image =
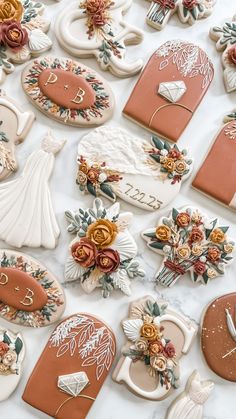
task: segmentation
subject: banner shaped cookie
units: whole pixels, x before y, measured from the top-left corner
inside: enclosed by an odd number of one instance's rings
[[[218,134],[213,145],[198,172],[192,184],[194,188],[195,188],[212,198],[225,205],[235,211],[236,209],[236,161],[235,157],[236,153],[236,110],[235,110],[225,118],[225,125]]]
[[[111,368],[115,356],[116,348],[116,344],[115,337],[111,329],[101,320],[88,314],[76,314],[61,322],[53,333],[31,375],[28,382],[23,395],[23,400],[39,410],[54,418],[61,419],[85,419],[97,396]]]
[[[24,70],[22,76],[22,80],[23,88],[27,96],[34,106],[47,116],[65,124],[81,127],[88,127],[102,124],[112,117],[114,105],[114,99],[113,94],[107,82],[97,73],[93,70],[75,61],[68,58],[61,58],[46,56],[41,59],[37,59],[30,63]]]
[[[25,345],[23,341],[22,337],[20,333],[16,334],[8,330],[5,330],[0,327],[0,402],[6,400],[14,391],[18,385],[22,375],[22,365],[25,355]]]
[[[77,182],[81,191],[90,193],[95,196],[102,195],[115,202],[118,197],[131,204],[146,210],[153,211],[168,205],[176,196],[179,193],[182,182],[188,178],[192,170],[193,161],[188,155],[187,150],[180,151],[176,145],[170,146],[168,142],[153,136],[151,142],[136,137],[121,128],[106,126],[95,130],[83,137],[78,146],[78,167]]]
[[[189,271],[193,282],[201,282],[206,284],[211,280],[219,276],[224,275],[225,269],[233,260],[233,253],[235,249],[235,242],[228,238],[227,233],[229,227],[220,225],[217,218],[211,220],[196,208],[190,207],[185,207],[178,210],[174,208],[168,217],[162,217],[155,228],[148,229],[141,234],[150,249],[164,256],[162,264],[156,275],[156,281],[162,285],[169,287],[173,285]]]
[[[186,41],[174,40],[165,43],[153,54],[143,71],[123,111],[125,116],[164,138],[176,142],[188,124],[207,91],[213,79],[214,73],[213,65],[206,54],[202,49],[195,45]]]
[[[53,274],[48,271],[42,264],[29,256],[12,250],[0,250],[0,317],[13,323],[31,327],[40,327],[49,325],[59,319],[63,313],[65,308],[65,301],[64,292]]]
[[[35,118],[34,114],[30,111],[24,112],[18,105],[15,101],[7,96],[4,91],[0,90],[0,181],[8,177],[11,173],[16,171],[18,166],[15,156],[15,146],[24,140],[28,133]]]
[[[232,382],[236,382],[236,293],[231,293],[219,297],[212,302],[206,309],[203,315],[201,341],[201,345],[204,357],[210,369],[216,374],[224,379]]]
[[[130,62],[126,61],[126,45],[138,44],[142,42],[144,32],[124,21],[123,16],[131,6],[133,0],[76,0],[68,3],[68,6],[63,8],[56,21],[55,28],[57,38],[61,46],[69,53],[81,58],[95,57],[102,70],[108,70],[116,76],[121,77],[129,77],[139,72],[143,65],[142,59],[137,59]]]
[[[197,325],[168,307],[168,304],[162,301],[156,301],[151,297],[146,297],[131,304],[130,309],[129,318],[122,323],[124,332],[129,342],[123,349],[121,358],[113,374],[113,379],[119,383],[125,383],[131,391],[137,395],[147,399],[156,401],[161,400],[169,396],[172,390],[178,388],[179,374],[179,360],[182,355],[187,353],[197,332]]]

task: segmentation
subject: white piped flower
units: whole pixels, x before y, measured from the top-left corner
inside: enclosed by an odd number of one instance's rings
[[[201,256],[200,259],[201,262],[205,263],[207,259],[206,258],[205,256]]]
[[[168,151],[164,149],[161,150],[161,155],[163,156],[167,156],[168,155]]]
[[[99,176],[98,180],[100,180],[98,181],[102,183],[107,179],[107,175],[105,173],[101,173]]]

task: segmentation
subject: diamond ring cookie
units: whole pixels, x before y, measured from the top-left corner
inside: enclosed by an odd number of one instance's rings
[[[85,210],[81,208],[76,212],[66,211],[66,217],[69,223],[68,232],[76,236],[70,244],[70,254],[66,261],[65,272],[65,281],[67,282],[79,280],[82,288],[85,292],[90,293],[96,288],[101,288],[103,297],[107,298],[113,290],[118,289],[128,296],[131,295],[130,284],[132,279],[138,276],[142,277],[146,274],[140,268],[139,263],[135,258],[137,255],[137,245],[130,233],[129,234],[128,228],[133,216],[131,212],[120,213],[120,206],[117,202],[107,209],[105,209],[102,202],[98,197],[93,202],[93,207]]]
[[[175,311],[168,307],[168,304],[162,301],[156,301],[151,297],[145,297],[137,301],[133,302],[130,306],[129,318],[122,322],[123,330],[129,342],[123,347],[122,356],[117,365],[113,374],[113,378],[116,382],[126,384],[130,390],[139,396],[147,399],[156,401],[164,399],[170,395],[173,389],[178,388],[179,376],[179,361],[180,357],[188,352],[190,348],[194,338],[197,333],[197,325]]]
[[[141,234],[149,248],[159,254],[163,255],[164,259],[155,277],[157,283],[169,287],[173,285],[188,272],[189,272],[194,283],[201,282],[205,284],[219,276],[224,275],[225,269],[233,260],[233,253],[235,249],[235,242],[228,237],[227,233],[229,226],[222,226],[217,218],[210,219],[196,208],[190,207],[185,207],[178,210],[174,208],[168,217],[161,217],[156,227],[145,231]]]
[[[114,106],[114,96],[107,82],[97,73],[93,70],[75,61],[68,58],[61,58],[46,56],[41,59],[37,59],[30,63],[24,70],[22,74],[22,86],[28,98],[36,108],[42,112],[47,116],[56,120],[64,124],[80,127],[88,127],[100,125],[104,123],[112,117]]]
[[[193,165],[193,161],[186,150],[180,150],[176,145],[172,146],[166,141],[153,136],[150,142],[134,136],[127,131],[118,127],[106,126],[97,129],[84,136],[80,141],[78,147],[78,165],[77,182],[81,191],[89,193],[95,196],[101,195],[114,202],[119,198],[133,205],[149,211],[154,211],[168,205],[176,196],[180,192],[181,184],[190,176]]]
[[[61,46],[69,53],[80,58],[95,57],[102,70],[108,70],[116,76],[121,77],[128,77],[137,73],[142,69],[143,63],[142,59],[138,59],[131,61],[126,60],[126,46],[142,43],[143,37],[143,32],[137,28],[124,21],[123,16],[131,6],[133,0],[78,0],[71,2],[65,7],[58,16],[55,25],[55,30],[57,38]]]
[[[0,3],[0,59],[0,84],[4,81],[5,75],[14,71],[14,64],[21,64],[29,60],[33,57],[38,56],[50,49],[52,45],[52,42],[45,32],[47,32],[50,26],[50,21],[41,16],[44,12],[45,7],[42,3],[29,0],[1,0]]]
[[[111,329],[101,320],[89,314],[77,314],[65,319],[55,330],[52,334],[30,377],[23,394],[23,400],[35,408],[54,418],[61,419],[85,419],[97,396],[110,370],[115,357],[116,347],[116,342],[115,337]]]
[[[176,40],[165,42],[151,57],[140,76],[127,102],[123,111],[124,116],[160,136],[173,142],[177,142],[182,133],[190,121],[193,115],[206,93],[213,79],[214,73],[213,65],[204,51],[198,46],[186,41]]]

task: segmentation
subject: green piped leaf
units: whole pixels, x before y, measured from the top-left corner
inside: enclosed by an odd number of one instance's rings
[[[109,184],[104,182],[100,186],[101,191],[106,194],[106,195],[114,200],[116,199],[116,196],[112,189],[112,188]]]
[[[158,137],[154,136],[152,138],[153,145],[154,144],[157,149],[162,150],[164,149],[164,145],[162,141],[162,139],[161,141]]]
[[[87,184],[87,189],[89,193],[96,197],[97,195],[96,190],[93,184],[92,183],[88,181]]]

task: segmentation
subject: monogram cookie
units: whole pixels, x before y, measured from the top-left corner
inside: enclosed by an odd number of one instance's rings
[[[114,105],[114,99],[113,94],[107,82],[93,70],[75,61],[68,58],[58,58],[46,56],[45,58],[35,60],[26,67],[22,75],[22,82],[23,88],[27,96],[34,106],[49,117],[65,124],[81,127],[86,127],[100,125],[107,121],[112,116]]]
[[[65,308],[65,299],[63,291],[53,274],[48,271],[42,264],[29,256],[12,250],[0,250],[0,317],[15,324],[31,327],[40,327],[49,325],[59,319],[63,313]]]
[[[182,184],[192,172],[193,161],[189,156],[187,150],[180,150],[176,145],[172,146],[166,141],[162,141],[157,137],[153,136],[150,142],[134,136],[128,132],[118,127],[105,126],[95,130],[83,137],[78,146],[78,168],[77,181],[79,188],[82,192],[87,192],[95,196],[103,195],[114,203],[118,197],[131,204],[140,208],[151,211],[159,209],[169,204],[176,196],[179,192]]]
[[[123,111],[124,115],[138,124],[166,139],[177,142],[182,133],[190,121],[193,115],[206,93],[213,79],[214,73],[213,65],[206,54],[202,49],[195,45],[186,41],[174,40],[165,43],[153,54],[140,76]]]
[[[169,287],[173,285],[188,272],[189,272],[194,283],[201,282],[205,284],[219,276],[224,275],[225,269],[233,260],[233,253],[235,249],[235,242],[229,238],[227,234],[229,227],[220,225],[218,218],[210,219],[196,208],[190,207],[185,207],[178,210],[173,208],[169,217],[161,217],[156,227],[147,230],[143,232],[142,236],[150,249],[164,256],[163,262],[156,275],[156,280],[159,284]]]
[[[68,53],[81,58],[95,57],[102,70],[108,70],[116,76],[121,77],[129,77],[139,72],[143,65],[142,59],[138,59],[131,61],[126,61],[126,45],[138,44],[142,42],[144,32],[124,21],[123,16],[131,6],[133,0],[78,0],[69,3],[61,12],[58,16],[55,25],[56,36],[60,44]]]
[[[111,368],[115,356],[116,348],[116,342],[115,337],[111,329],[101,320],[88,314],[76,314],[64,320],[55,330],[50,338],[30,377],[23,394],[23,400],[32,406],[41,411],[54,418],[61,419],[85,419],[90,409],[93,405],[104,382]]]
[[[8,177],[9,175],[17,170],[18,166],[15,155],[15,146],[23,141],[27,135],[30,129],[35,118],[34,114],[30,111],[23,111],[15,101],[7,96],[4,91],[0,90],[0,181]]]
[[[168,304],[162,301],[156,301],[151,297],[146,297],[131,304],[130,307],[129,318],[122,323],[123,330],[128,341],[122,351],[122,356],[113,374],[113,378],[116,382],[126,384],[130,390],[139,396],[147,399],[156,401],[164,399],[170,395],[173,389],[178,388],[179,378],[179,361],[180,357],[188,352],[190,348],[197,331],[197,325],[175,311],[168,307]]]

